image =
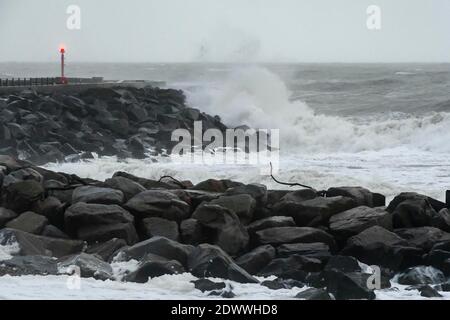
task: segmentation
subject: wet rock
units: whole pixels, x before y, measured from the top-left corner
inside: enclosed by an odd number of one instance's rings
[[[362,271],[360,266],[357,260],[354,257],[335,255],[337,256],[332,256],[328,261],[324,269],[325,271],[334,270],[335,270],[346,273],[353,272],[360,272]]]
[[[283,279],[277,278],[273,280],[267,280],[262,282],[261,285],[266,287],[272,290],[288,289],[297,288],[303,288],[305,285],[301,282],[296,280],[290,279]]]
[[[104,242],[110,240],[108,239],[117,238],[125,240],[129,245],[135,244],[138,240],[138,236],[135,228],[133,223],[112,223],[114,224],[97,225],[93,225],[87,226],[80,228],[77,232],[77,238],[87,241],[89,243]]]
[[[300,243],[286,244],[280,245],[277,249],[277,256],[280,257],[285,258],[295,254],[299,255],[318,259],[323,262],[328,260],[331,255],[329,246],[327,244],[319,242],[320,243]]]
[[[274,217],[269,217],[264,219],[258,220],[253,222],[247,226],[247,229],[250,234],[253,234],[258,231],[265,229],[281,227],[295,227],[295,223],[292,217],[278,216],[272,216]]]
[[[57,260],[51,257],[35,255],[36,256],[31,255],[29,256],[16,256],[9,260],[3,261],[0,262],[0,276],[7,275],[13,276],[36,275],[58,275]]]
[[[131,212],[141,218],[154,217],[159,217],[170,220],[179,221],[189,218],[190,210],[190,206],[173,193],[168,191],[160,190],[149,190],[140,193],[128,201],[124,206]]]
[[[69,239],[69,236],[67,235],[62,231],[56,227],[52,225],[46,225],[43,230],[41,234],[43,236],[54,238]]]
[[[249,184],[247,185],[241,185],[232,187],[227,190],[225,194],[228,195],[239,195],[246,194],[251,196],[256,202],[256,208],[260,208],[264,207],[267,203],[267,187],[263,185],[259,184]]]
[[[356,272],[345,273],[334,270],[327,271],[327,288],[328,292],[332,294],[338,300],[361,299],[374,300],[376,296],[373,290],[369,289],[367,284],[370,276],[371,275],[367,274]]]
[[[432,227],[418,227],[420,228],[400,229],[395,230],[395,233],[407,241],[409,245],[420,248],[426,251],[429,251],[436,244],[443,241],[450,241],[450,234],[443,231],[439,229]]]
[[[109,188],[105,188],[90,186],[85,186],[77,188],[73,191],[72,198],[72,203],[74,204],[80,202],[88,203],[105,204],[122,204],[124,200],[124,196],[122,191]]]
[[[432,216],[430,224],[434,227],[438,228],[446,232],[450,232],[450,213],[449,209],[445,208],[440,211],[433,216]]]
[[[230,180],[222,180],[208,179],[208,180],[200,182],[191,189],[195,190],[199,190],[213,192],[220,193],[224,193],[227,189],[238,186],[242,185],[242,183],[240,183],[234,182]]]
[[[105,242],[91,244],[86,250],[86,253],[99,256],[102,260],[107,261],[111,261],[117,251],[127,246],[127,242],[125,240],[117,238],[113,238]]]
[[[388,230],[392,230],[392,215],[386,211],[384,207],[378,208],[372,208],[365,206],[354,208],[334,215],[330,220],[330,232],[338,237],[342,239],[346,239],[359,233],[373,226],[380,226]]]
[[[398,206],[398,205],[407,200],[413,200],[413,202],[419,200],[421,200],[425,199],[428,204],[429,204],[434,211],[438,212],[443,209],[446,208],[446,204],[442,202],[427,196],[412,192],[404,192],[395,197],[391,202],[387,208],[387,211],[393,213]]]
[[[37,214],[33,212],[25,212],[13,220],[7,223],[5,227],[39,235],[40,235],[48,223],[48,219],[43,216]]]
[[[4,188],[2,194],[3,199],[3,203],[5,207],[14,211],[19,214],[30,210],[35,202],[39,200],[43,197],[44,191],[42,184],[34,180],[26,180],[13,183]]]
[[[94,278],[100,280],[107,280],[113,278],[113,271],[110,265],[96,257],[96,256],[84,253],[76,255],[61,259],[58,263],[58,267],[60,271],[64,273],[68,271],[70,272],[74,265],[80,269],[80,276],[86,278]]]
[[[358,206],[377,207],[382,207],[386,205],[386,200],[384,196],[380,194],[373,193],[367,189],[360,187],[337,187],[333,188],[329,188],[327,191],[327,196],[330,197],[342,196],[347,197],[354,199]]]
[[[148,179],[138,177],[125,172],[117,172],[113,175],[113,179],[119,177],[123,177],[135,182],[141,185],[142,186],[146,189],[178,189],[179,187],[180,186],[175,186],[164,182]]]
[[[256,242],[260,244],[268,244],[277,245],[293,243],[308,243],[321,242],[327,244],[331,248],[335,248],[335,242],[332,236],[326,232],[322,230],[308,227],[281,227],[279,228],[272,228],[259,231],[255,233]]]
[[[236,214],[239,218],[241,222],[245,225],[252,221],[254,211],[256,206],[256,202],[250,195],[246,194],[237,194],[239,195],[227,196],[223,196],[209,202],[212,204],[219,205],[223,207],[228,209]]]
[[[359,234],[348,239],[347,243],[341,254],[356,257],[359,261],[371,265],[378,265],[389,268],[393,270],[397,270],[416,265],[421,263],[423,251],[415,247],[411,247],[406,240],[391,232],[379,226],[375,226],[365,230]]]
[[[192,245],[196,245],[206,241],[205,236],[204,234],[203,236],[203,229],[199,221],[195,219],[186,219],[188,220],[183,220],[180,225],[180,230],[182,242],[188,244]]]
[[[191,282],[194,283],[195,288],[203,292],[226,289],[226,287],[225,283],[221,282],[214,282],[210,280],[202,278]]]
[[[236,259],[236,264],[238,265],[249,273],[253,275],[257,274],[260,270],[269,264],[275,257],[276,253],[275,248],[270,245],[265,245],[256,248],[249,252],[243,255]]]
[[[0,230],[0,245],[4,245],[18,243],[18,250],[17,255],[25,256],[32,255],[40,255],[56,257],[57,258],[81,252],[84,248],[84,244],[82,241],[61,239],[39,236],[17,230],[4,228],[4,229]]]
[[[156,236],[161,236],[175,241],[179,241],[179,233],[178,226],[177,222],[155,217],[152,218],[147,218],[143,220],[141,227],[143,234],[146,239]]]
[[[143,186],[136,182],[127,178],[119,176],[117,176],[110,179],[107,179],[104,184],[105,186],[106,187],[114,189],[119,190],[124,194],[124,200],[127,201],[134,197],[136,195],[146,190]]]
[[[421,296],[423,297],[432,298],[438,298],[443,297],[441,294],[430,286],[429,285],[425,285],[418,288],[419,291]]]
[[[203,226],[208,228],[213,231],[210,239],[211,243],[216,244],[229,254],[235,255],[245,250],[248,245],[249,239],[248,233],[241,223],[236,214],[228,209],[218,205],[214,205],[206,203],[198,207],[193,214],[192,218],[197,220]]]
[[[276,276],[280,278],[287,279],[293,279],[297,280],[304,281],[308,272],[317,272],[322,270],[323,266],[322,262],[320,260],[313,258],[305,257],[298,255],[293,255],[287,258],[278,258],[273,260],[257,274],[260,276],[268,277],[271,276]]]
[[[195,248],[193,246],[181,244],[172,240],[158,236],[136,244],[130,247],[125,248],[121,250],[117,253],[117,258],[121,261],[128,261],[132,259],[138,260],[142,260],[144,256],[148,254],[152,254],[160,256],[165,258],[169,260],[175,260],[180,262],[183,266],[187,266],[188,257],[192,252]]]
[[[330,218],[336,214],[356,207],[356,202],[351,198],[339,196],[337,197],[327,198],[319,197],[301,202],[281,202],[273,207],[279,216],[281,214],[293,217],[298,227],[299,226],[303,226],[314,227],[322,225],[327,225]]]
[[[232,280],[241,283],[258,283],[258,280],[254,278],[243,269],[234,263],[233,261],[220,247],[208,244],[202,244],[194,248],[194,249],[189,256],[188,265],[188,269],[194,276],[201,277],[213,277]]]
[[[17,216],[17,215],[14,211],[4,208],[0,207],[0,229],[4,227],[8,222],[16,218]]]
[[[323,289],[310,288],[306,290],[299,293],[295,296],[295,298],[305,300],[334,300],[332,296],[324,289]]]
[[[184,273],[185,271],[181,263],[175,260],[169,260],[159,256],[151,254],[149,254],[140,262],[136,270],[126,276],[123,280],[129,282],[144,283],[148,282],[149,278],[158,277],[164,275],[171,275]]]
[[[410,268],[398,275],[398,283],[404,285],[418,285],[435,284],[439,284],[445,282],[446,278],[443,273],[439,270],[432,267],[422,266]]]

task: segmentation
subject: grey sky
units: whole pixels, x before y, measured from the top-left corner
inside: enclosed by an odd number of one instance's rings
[[[0,61],[54,61],[60,43],[65,43],[72,61],[175,62],[204,61],[231,62],[252,61],[295,62],[450,62],[450,0],[126,0],[0,0]],[[372,4],[380,6],[382,11],[382,30],[370,32],[366,27],[366,8]],[[66,10],[71,3],[81,7],[81,30],[67,30],[66,25],[67,15]]]

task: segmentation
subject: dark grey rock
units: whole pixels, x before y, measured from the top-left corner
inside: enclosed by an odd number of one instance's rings
[[[258,231],[265,229],[280,227],[295,227],[295,223],[292,217],[280,216],[272,216],[274,217],[270,217],[252,222],[252,223],[247,226],[247,231],[251,234],[253,234]]]
[[[321,242],[327,244],[330,248],[334,248],[336,245],[334,240],[332,236],[326,232],[322,230],[308,227],[281,227],[279,228],[274,228],[266,229],[256,232],[255,237],[257,243],[262,244],[268,244],[277,245],[293,243],[314,243]]]
[[[69,239],[69,236],[56,227],[52,225],[46,225],[43,230],[41,234],[43,236],[47,237],[65,239]]]
[[[206,241],[205,236],[203,233],[203,229],[200,223],[195,219],[186,219],[188,220],[183,220],[180,225],[180,230],[182,242],[188,244],[193,245],[197,245],[205,241]]]
[[[124,200],[127,201],[134,197],[136,195],[146,190],[143,186],[136,182],[132,180],[125,177],[117,176],[110,179],[107,179],[104,184],[105,186],[106,187],[114,189],[119,190],[124,194]]]
[[[156,217],[148,218],[142,220],[142,224],[141,228],[143,234],[146,239],[156,236],[164,237],[175,241],[179,241],[179,230],[177,222],[164,219]]]
[[[117,238],[113,238],[105,242],[92,244],[86,249],[86,253],[96,255],[103,259],[101,260],[107,261],[111,261],[113,257],[114,259],[115,254],[118,250],[123,248],[127,246],[127,242],[125,240]]]
[[[395,233],[407,241],[409,245],[420,248],[426,251],[429,251],[436,244],[443,241],[450,241],[450,233],[445,232],[439,229],[432,227],[417,227],[419,228],[399,229],[395,230]]]
[[[0,229],[4,227],[8,222],[14,219],[18,216],[14,211],[4,208],[0,207]]]
[[[404,285],[418,285],[435,284],[439,284],[445,282],[446,278],[443,273],[439,270],[432,267],[422,266],[410,268],[398,275],[398,283]]]
[[[386,199],[382,194],[373,193],[367,189],[360,187],[335,187],[327,189],[327,196],[330,197],[341,196],[348,197],[354,199],[358,206],[377,207],[382,207],[386,205],[385,203]]]
[[[43,216],[37,214],[33,212],[25,212],[20,215],[6,224],[7,228],[19,230],[30,233],[40,235],[48,223],[48,219]]]
[[[65,273],[66,271],[70,271],[71,267],[76,266],[79,268],[81,277],[90,278],[94,278],[100,280],[107,280],[113,278],[113,271],[110,265],[96,257],[96,256],[84,253],[79,254],[68,257],[60,259],[58,263],[58,267],[61,272]]]
[[[29,256],[16,256],[9,260],[3,261],[0,262],[0,276],[7,275],[13,276],[34,275],[54,275],[58,274],[57,259],[46,256],[35,256],[31,255]]]
[[[148,282],[149,278],[158,277],[164,275],[171,275],[184,273],[185,271],[181,263],[175,260],[169,260],[162,257],[151,254],[149,254],[140,262],[136,270],[126,276],[123,280],[129,282],[144,283]]]
[[[112,204],[122,204],[124,200],[124,194],[119,190],[109,188],[105,188],[90,186],[83,186],[77,188],[73,191],[72,198],[72,203],[74,204],[80,202],[86,203],[105,204],[105,205]]]
[[[203,292],[226,289],[226,287],[225,283],[221,282],[214,282],[210,280],[202,278],[191,282],[194,283],[195,288]]]
[[[223,196],[211,201],[210,203],[213,204],[219,205],[228,209],[235,213],[239,218],[241,222],[245,225],[252,221],[256,205],[256,201],[250,195],[246,194],[237,194],[239,195],[227,196]]]
[[[305,300],[334,300],[330,294],[324,289],[323,289],[310,288],[306,290],[299,293],[295,296],[295,298]]]
[[[276,253],[275,248],[270,245],[265,245],[256,248],[249,252],[241,256],[235,260],[235,263],[245,270],[249,273],[253,275],[257,274],[257,273],[271,262],[275,257]]]
[[[326,243],[317,242],[319,243],[303,243],[283,244],[277,248],[277,256],[280,257],[285,258],[295,254],[308,257],[316,258],[320,260],[325,262],[331,257],[330,248]]]

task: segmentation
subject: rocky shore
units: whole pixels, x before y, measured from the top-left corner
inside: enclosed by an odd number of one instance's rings
[[[129,282],[145,283],[151,277],[189,272],[197,278],[194,287],[209,294],[231,299],[235,294],[224,282],[207,279],[216,278],[243,283],[255,283],[273,289],[311,287],[295,296],[300,299],[376,299],[376,289],[368,285],[375,266],[380,268],[379,290],[389,288],[392,280],[418,290],[423,297],[439,297],[443,291],[450,291],[450,219],[449,204],[415,193],[401,193],[387,204],[384,196],[360,187],[334,187],[324,193],[309,189],[297,190],[269,190],[263,185],[226,180],[207,180],[194,185],[189,181],[179,181],[168,177],[157,182],[118,171],[110,179],[99,181],[51,171],[4,154],[0,159],[0,246],[11,248],[11,256],[0,261],[0,275],[54,275],[74,272],[73,265],[78,267],[82,277]],[[112,263],[135,261],[135,267],[118,278],[113,272]]]
[[[152,88],[154,87],[138,88],[129,87],[103,88],[89,88],[79,93],[67,94],[58,93],[46,94],[28,90],[16,94],[0,96],[0,153],[29,160],[36,164],[44,164],[50,162],[75,161],[85,158],[91,158],[93,152],[101,156],[113,155],[123,158],[143,158],[151,152],[158,154],[170,151],[175,143],[171,141],[171,132],[176,129],[184,129],[193,130],[194,121],[202,121],[203,129],[213,128],[225,131],[226,127],[217,116],[210,116],[186,105],[184,93],[180,90]]]

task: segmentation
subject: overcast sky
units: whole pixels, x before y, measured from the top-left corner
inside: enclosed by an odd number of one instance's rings
[[[0,0],[0,61],[54,61],[60,43],[65,43],[71,61],[138,62],[179,62],[202,61],[229,62],[401,62],[450,62],[450,0],[208,0]],[[381,31],[370,31],[366,26],[366,8],[373,3],[381,8]],[[70,30],[66,27],[67,7],[73,3],[81,8],[81,30]]]

